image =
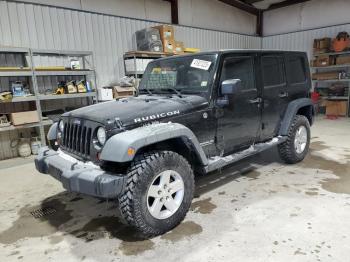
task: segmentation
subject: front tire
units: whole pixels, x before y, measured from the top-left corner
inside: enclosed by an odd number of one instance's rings
[[[127,173],[127,183],[124,191],[119,198],[119,206],[121,214],[125,221],[146,236],[153,236],[163,234],[177,226],[185,217],[190,207],[193,198],[194,188],[194,176],[191,167],[186,159],[177,153],[170,151],[158,151],[156,152],[149,152],[136,156]]]
[[[308,119],[304,116],[300,115],[296,115],[293,120],[289,128],[288,132],[288,136],[286,141],[278,146],[279,154],[283,161],[289,164],[294,164],[299,162],[303,160],[308,152],[310,143],[310,125]]]

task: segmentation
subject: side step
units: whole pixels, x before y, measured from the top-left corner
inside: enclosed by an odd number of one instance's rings
[[[204,167],[207,173],[221,168],[230,164],[234,163],[247,157],[258,153],[277,145],[286,141],[287,137],[283,136],[278,136],[266,142],[262,143],[255,144],[251,146],[247,149],[224,157],[215,156],[208,159],[208,166]]]

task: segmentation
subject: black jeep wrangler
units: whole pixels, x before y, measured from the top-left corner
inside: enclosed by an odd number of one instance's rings
[[[310,95],[311,86],[307,54],[300,52],[231,50],[230,51],[205,52],[192,55],[180,56],[155,60],[148,65],[139,87],[137,96],[88,106],[62,115],[61,120],[50,128],[47,139],[56,143],[58,150],[43,148],[35,161],[37,170],[50,175],[61,181],[65,189],[102,198],[117,199],[124,220],[146,235],[157,235],[169,231],[183,220],[190,207],[194,191],[194,174],[210,172],[277,145],[281,158],[287,163],[292,164],[303,160],[308,151],[310,139],[310,127],[313,121],[314,111]]]

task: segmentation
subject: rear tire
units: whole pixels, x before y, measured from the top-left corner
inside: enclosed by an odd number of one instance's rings
[[[193,198],[194,188],[194,176],[190,165],[184,157],[172,151],[157,151],[155,152],[149,152],[136,156],[127,173],[127,182],[125,190],[119,197],[119,206],[122,217],[127,223],[135,228],[145,236],[153,236],[163,234],[177,226],[185,217],[190,207]]]
[[[294,164],[299,162],[303,160],[308,152],[310,143],[310,125],[308,119],[304,116],[300,115],[296,115],[293,120],[289,128],[288,133],[288,137],[286,141],[278,146],[279,154],[283,161],[289,164]]]

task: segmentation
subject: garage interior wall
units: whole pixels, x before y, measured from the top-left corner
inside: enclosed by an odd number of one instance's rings
[[[155,22],[121,17],[51,6],[11,1],[0,1],[0,45],[46,49],[70,50],[93,51],[98,87],[110,84],[124,75],[123,53],[132,50],[134,46],[134,31],[158,24]],[[203,50],[209,50],[235,48],[260,48],[262,42],[259,37],[185,26],[175,26],[175,36],[177,40],[184,41],[187,47],[197,47]],[[17,131],[0,133],[0,160],[17,156],[17,149],[10,147],[10,141],[19,137],[20,133],[26,134],[30,130]],[[60,2],[71,8],[76,8],[74,0]],[[36,65],[43,64],[47,65],[47,61],[35,61]],[[51,0],[42,0],[41,2],[47,3]],[[82,0],[83,4],[90,1]],[[53,107],[55,102],[50,102]],[[99,2],[100,7],[104,4]]]
[[[330,37],[334,38],[339,32],[344,31],[350,32],[350,20],[348,12],[350,8],[350,1],[346,0],[332,0],[331,3],[327,0],[314,0],[274,10],[264,12],[264,33],[262,49],[274,49],[293,50],[306,51],[311,60],[312,55],[313,39],[318,38]]]

